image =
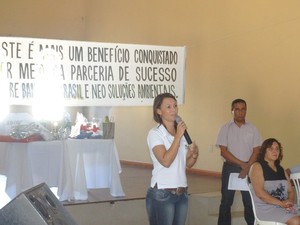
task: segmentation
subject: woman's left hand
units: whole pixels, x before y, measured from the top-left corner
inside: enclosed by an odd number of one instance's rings
[[[198,147],[194,141],[193,143],[189,145],[189,149],[191,157],[195,159],[198,157],[199,151]]]
[[[285,208],[289,208],[293,207],[294,203],[293,205],[293,202],[288,199],[284,200],[283,199],[284,206]]]

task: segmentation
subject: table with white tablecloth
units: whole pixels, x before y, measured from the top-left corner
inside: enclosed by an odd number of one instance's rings
[[[26,143],[6,142],[0,142],[0,174],[7,176],[6,187],[6,192],[10,198],[13,198],[25,190],[41,183],[44,182],[50,187],[57,187],[57,195],[61,201],[68,200],[86,200],[88,197],[88,189],[97,188],[109,188],[111,195],[117,197],[125,195],[123,191],[120,179],[121,168],[115,143],[113,139],[66,139],[68,140],[45,141],[38,141]]]

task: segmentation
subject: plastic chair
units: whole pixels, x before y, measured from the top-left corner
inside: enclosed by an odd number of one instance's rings
[[[252,206],[255,219],[254,224],[255,225],[286,225],[286,224],[278,222],[272,221],[265,221],[258,219],[258,218],[256,214],[256,209],[254,203],[252,192],[250,190],[249,183],[248,185],[248,190],[251,197]]]
[[[300,203],[300,173],[292,173],[290,176],[290,178],[293,182],[296,194],[296,203],[299,207]]]

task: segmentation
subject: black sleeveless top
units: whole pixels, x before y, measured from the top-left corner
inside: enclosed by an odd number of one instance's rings
[[[259,162],[262,167],[264,179],[265,181],[276,180],[286,180],[284,169],[279,165],[276,166],[277,171],[275,171],[270,167],[266,161],[262,161],[264,162]]]
[[[264,179],[265,181],[280,180],[286,180],[284,168],[279,165],[276,166],[277,170],[277,172],[272,169],[268,164],[266,161],[260,162],[259,160],[258,162],[262,167]],[[250,177],[248,175],[248,182],[251,183]]]

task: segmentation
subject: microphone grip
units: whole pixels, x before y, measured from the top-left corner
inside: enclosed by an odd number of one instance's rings
[[[185,129],[184,136],[185,138],[188,144],[188,145],[192,144],[192,141],[187,131]]]

